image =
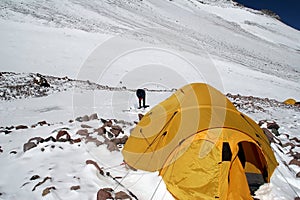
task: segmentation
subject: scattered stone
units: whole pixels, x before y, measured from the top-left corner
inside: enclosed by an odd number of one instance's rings
[[[104,176],[104,172],[95,161],[90,160],[86,160],[86,163],[87,165],[90,164],[94,165],[101,175]]]
[[[69,120],[69,123],[73,123],[75,121],[73,120]]]
[[[112,142],[113,141],[108,141],[107,143],[106,141],[107,147],[107,148],[110,152],[115,151],[119,151],[119,149],[116,143]]]
[[[82,118],[83,123],[84,122],[89,121],[89,117],[86,115],[85,114]]]
[[[280,128],[278,124],[274,121],[270,122],[267,122],[267,128],[270,129],[274,129],[278,130]]]
[[[79,190],[80,188],[80,186],[78,185],[76,186],[72,186],[71,185],[70,190]]]
[[[103,127],[98,128],[93,130],[99,134],[97,135],[102,135],[106,133],[106,129]]]
[[[296,178],[300,178],[300,173],[299,171],[296,175]]]
[[[97,200],[102,200],[113,199],[113,198],[110,192],[104,189],[100,189],[97,193]]]
[[[35,180],[40,178],[40,176],[38,175],[34,175],[29,179],[31,180]]]
[[[44,196],[50,193],[51,190],[55,190],[57,189],[53,186],[49,187],[48,187],[43,190],[42,195],[43,196]]]
[[[294,140],[295,142],[300,143],[300,140],[297,138],[295,137],[289,140]]]
[[[14,128],[17,130],[22,129],[26,129],[29,128],[25,125],[19,125]]]
[[[106,120],[101,118],[101,122],[103,123],[103,127],[111,127],[112,125],[112,121],[110,120]]]
[[[113,127],[112,125],[110,130],[112,134],[113,133],[115,137],[119,137],[118,136],[121,132],[124,133],[124,132],[121,127],[117,125],[113,125]]]
[[[47,125],[49,124],[45,121],[41,121],[37,123],[37,124],[41,126],[46,125]]]
[[[292,142],[287,142],[287,143],[280,145],[284,148],[288,146],[291,146],[292,149],[295,148],[295,144],[291,143]]]
[[[81,128],[94,128],[90,126],[85,124],[81,124]]]
[[[125,144],[128,139],[128,136],[124,135],[126,136],[124,136],[121,138],[115,138],[110,141],[114,142],[116,145],[121,144]]]
[[[97,147],[103,144],[103,143],[96,138],[90,137],[92,136],[87,136],[85,139],[85,143],[92,142],[94,142],[95,143]]]
[[[4,152],[3,151],[1,145],[0,148],[0,153]]]
[[[10,154],[17,154],[17,151],[11,151]]]
[[[32,190],[33,191],[35,191],[36,188],[44,183],[48,180],[52,180],[52,178],[50,177],[46,177],[43,179],[44,180],[36,184]]]
[[[66,141],[70,141],[71,139],[71,138],[68,132],[64,130],[60,130],[57,134],[56,138],[57,142],[59,140],[63,142]],[[65,140],[60,140],[62,139],[64,139],[60,137],[64,137],[62,136],[66,136]]]
[[[36,141],[37,143],[37,144],[45,142],[44,141],[44,139],[40,137],[34,137],[30,139],[29,140],[28,142]]]
[[[89,116],[89,120],[98,120],[99,119],[97,113],[94,113]]]
[[[25,152],[37,146],[34,142],[28,142],[24,144],[23,147],[23,151]]]
[[[74,120],[76,121],[81,122],[83,121],[82,118],[82,117],[78,117]]]
[[[289,165],[296,165],[300,167],[300,161],[296,159],[292,159],[289,163]]]
[[[89,134],[87,129],[81,129],[77,131],[76,134],[83,136],[88,136]]]
[[[49,138],[44,139],[44,142],[47,142],[51,140],[51,141],[56,142],[56,139],[52,136],[47,137]]]
[[[112,133],[108,132],[107,131],[107,135],[109,138],[113,138],[114,136]]]
[[[145,116],[142,114],[138,114],[139,121]]]
[[[75,139],[73,139],[72,142],[75,143],[80,143],[81,141],[81,139],[79,138]]]
[[[132,198],[126,193],[122,191],[118,191],[120,192],[115,193],[115,199],[117,199],[120,200],[118,199],[122,200],[127,199],[131,200]]]

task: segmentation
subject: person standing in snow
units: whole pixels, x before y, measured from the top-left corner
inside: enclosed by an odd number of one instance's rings
[[[146,105],[146,101],[145,103],[146,99],[145,101],[146,93],[144,89],[137,89],[136,94],[139,100],[139,105],[138,109],[142,108],[142,105],[141,104],[143,100],[143,108],[144,108],[148,107]]]

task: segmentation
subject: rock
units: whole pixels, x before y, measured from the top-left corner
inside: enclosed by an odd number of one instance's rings
[[[274,121],[270,122],[267,122],[267,128],[270,129],[274,129],[278,130],[280,128],[278,124]]]
[[[76,190],[80,189],[80,186],[78,185],[76,186],[72,186],[71,185],[70,190]]]
[[[281,145],[281,146],[285,148],[285,147],[290,146],[291,146],[292,149],[296,147],[295,146],[293,143],[289,142],[286,143]]]
[[[279,136],[280,135],[278,129],[274,128],[272,128],[271,131],[275,136]]]
[[[110,141],[105,144],[107,144],[107,148],[110,152],[115,151],[119,151],[119,149],[116,144],[117,143],[115,143],[111,141]]]
[[[49,187],[48,187],[43,190],[42,195],[43,196],[44,196],[50,193],[51,190],[55,190],[57,189],[53,186]]]
[[[49,124],[45,121],[41,121],[37,123],[37,124],[41,126],[46,125],[47,125]]]
[[[300,159],[300,153],[296,152],[294,153],[292,153],[293,158],[296,159]]]
[[[300,140],[297,138],[295,137],[289,140],[294,140],[295,142],[300,143]]]
[[[81,128],[94,128],[90,126],[85,124],[81,124]]]
[[[75,139],[72,140],[73,143],[77,143],[81,142],[81,139],[79,138]]]
[[[69,123],[73,123],[75,121],[73,120],[69,120]]]
[[[120,144],[125,144],[128,139],[128,136],[124,135],[126,136],[124,136],[121,138],[117,138],[110,140],[113,142],[117,145]]]
[[[299,171],[296,175],[296,178],[300,178],[300,173]]]
[[[139,121],[145,116],[142,114],[138,114]]]
[[[126,193],[122,191],[118,191],[120,192],[115,193],[115,199],[117,199],[120,200],[118,199],[122,200],[127,199],[131,200],[132,198]]]
[[[89,120],[98,120],[99,119],[97,113],[94,113],[89,116]]]
[[[37,146],[34,142],[28,142],[24,144],[23,147],[23,151],[25,152]]]
[[[113,199],[111,193],[107,190],[105,190],[105,187],[104,189],[100,189],[97,194],[97,200],[102,200]]]
[[[300,161],[296,159],[292,159],[289,163],[289,165],[298,165],[296,166],[300,167]]]
[[[37,144],[45,142],[44,141],[44,139],[40,137],[34,137],[28,140],[30,141],[27,142],[31,142],[36,141]]]
[[[35,180],[40,178],[40,176],[38,175],[34,175],[29,179],[31,180]]]
[[[89,117],[86,115],[85,114],[82,118],[83,123],[84,122],[89,121]]]
[[[106,129],[103,127],[98,128],[93,130],[98,133],[100,135],[102,135],[106,133]]]
[[[81,129],[77,131],[76,134],[83,136],[88,136],[89,134],[87,129]]]
[[[83,121],[82,118],[82,117],[78,117],[74,120],[76,121],[81,122]]]
[[[57,134],[56,139],[57,141],[61,139],[61,137],[66,136],[65,140],[66,138],[66,141],[70,141],[71,139],[71,138],[68,132],[64,130],[60,130]]]
[[[47,137],[49,138],[44,139],[44,142],[47,142],[51,140],[51,141],[56,142],[56,139],[52,136]]]
[[[97,147],[103,144],[103,143],[96,138],[90,137],[92,136],[87,136],[85,140],[85,143],[92,142],[94,142],[95,143]]]
[[[29,128],[25,125],[19,125],[14,128],[17,130],[22,129],[26,129]]]
[[[119,137],[117,136],[122,132],[123,134],[123,131],[121,127],[117,125],[113,125],[113,127],[112,125],[110,130],[112,134],[113,133],[115,137]]]
[[[107,127],[105,126],[110,127],[112,126],[112,121],[110,120],[106,120],[101,118],[101,122],[103,123],[103,127]]]

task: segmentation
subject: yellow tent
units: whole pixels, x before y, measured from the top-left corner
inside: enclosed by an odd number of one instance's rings
[[[135,168],[147,171],[159,171],[168,189],[175,199],[252,199],[248,183],[250,175],[259,175],[265,182],[269,182],[277,163],[267,138],[257,124],[247,116],[239,112],[234,106],[221,92],[206,84],[195,83],[187,85],[176,91],[173,95],[150,110],[141,120],[133,130],[122,152],[126,163]]]
[[[284,104],[289,105],[295,105],[296,104],[296,100],[294,99],[290,99],[292,98],[286,100],[285,99]]]

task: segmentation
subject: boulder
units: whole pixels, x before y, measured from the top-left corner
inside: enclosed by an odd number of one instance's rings
[[[300,167],[300,161],[296,159],[292,159],[289,163],[289,165],[298,165],[296,166]]]
[[[72,140],[71,139],[71,138],[68,132],[64,130],[61,130],[57,133],[56,140],[58,140],[62,139],[63,136],[66,136],[65,140],[68,141]]]
[[[34,142],[28,142],[24,144],[23,147],[23,151],[25,152],[37,146]]]
[[[81,128],[94,128],[90,126],[85,124],[81,124]]]
[[[94,113],[89,116],[89,120],[98,120],[99,119],[97,113]]]
[[[98,133],[98,135],[102,135],[106,133],[106,129],[103,127],[99,127],[101,128],[93,129],[95,130],[93,131]]]
[[[89,117],[86,115],[85,114],[82,118],[83,123],[84,122],[89,121]]]
[[[26,129],[29,128],[25,125],[19,125],[14,128],[17,130],[22,129]]]
[[[80,189],[80,186],[78,185],[74,186],[72,186],[71,185],[70,190],[76,190]]]
[[[97,193],[97,200],[102,200],[113,199],[113,198],[110,192],[104,188],[105,189],[100,189]]]
[[[120,200],[118,199],[123,200],[127,199],[131,200],[132,198],[126,193],[122,191],[118,191],[120,192],[115,193],[115,199],[117,199]]]
[[[110,130],[112,134],[116,137],[118,137],[118,136],[121,132],[124,133],[124,132],[121,127],[117,125],[113,125],[113,127],[112,125]]]
[[[89,134],[87,129],[81,129],[77,131],[76,134],[83,136],[88,136]]]

